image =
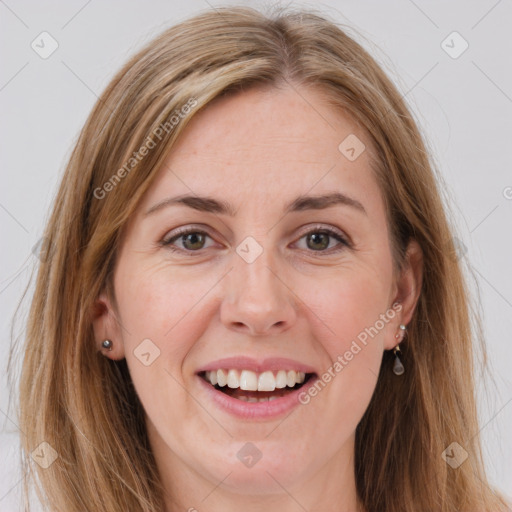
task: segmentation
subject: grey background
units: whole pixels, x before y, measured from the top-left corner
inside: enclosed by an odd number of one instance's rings
[[[496,384],[486,393],[479,381],[481,432],[491,482],[512,497],[512,379],[510,375],[512,356],[512,275],[510,269],[512,242],[512,179],[511,166],[512,104],[511,37],[512,4],[510,0],[453,1],[393,0],[389,2],[334,0],[327,2],[292,2],[297,6],[314,6],[357,31],[350,31],[383,65],[408,101],[422,127],[444,179],[443,189],[453,203],[453,221],[458,225],[462,256],[474,271],[480,294],[491,366]],[[0,224],[1,228],[0,303],[1,333],[0,432],[0,511],[20,510],[21,475],[17,461],[19,432],[14,412],[8,408],[9,393],[5,374],[13,314],[36,260],[31,250],[41,237],[44,222],[71,148],[98,95],[127,57],[165,28],[203,9],[230,4],[263,6],[273,2],[139,1],[30,1],[0,0],[1,65],[0,70]],[[58,42],[58,48],[48,59],[42,59],[30,45],[45,30]],[[464,43],[450,35],[455,30],[468,42],[469,48],[456,59],[444,51],[458,52]],[[23,332],[22,320],[14,332]]]

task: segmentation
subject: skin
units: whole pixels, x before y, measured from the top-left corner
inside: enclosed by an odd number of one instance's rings
[[[383,198],[370,165],[371,144],[365,133],[348,117],[328,107],[319,90],[286,87],[256,88],[216,101],[192,119],[125,230],[115,270],[114,285],[118,306],[115,310],[105,294],[96,301],[104,310],[93,320],[98,348],[105,337],[114,341],[113,350],[103,354],[114,359],[126,358],[135,387],[146,412],[148,433],[166,491],[166,510],[295,512],[300,510],[350,512],[358,510],[354,474],[354,432],[373,395],[384,349],[391,350],[397,343],[398,324],[410,322],[421,285],[422,263],[418,243],[411,242],[402,271],[394,270]],[[397,301],[403,307],[309,404],[297,407],[289,416],[275,420],[242,421],[217,408],[206,396],[195,373],[200,366],[221,357],[245,355],[257,358],[288,357],[314,366],[319,374],[328,370],[339,355],[343,355],[362,331],[376,322]],[[361,202],[366,212],[347,205],[282,214],[284,206],[300,195],[314,195],[339,191]],[[198,211],[183,205],[172,205],[145,216],[147,210],[166,198],[184,194],[208,196],[231,203],[235,216]],[[175,239],[174,245],[183,252],[172,252],[158,242],[172,237],[178,227],[191,226],[207,233],[204,241]],[[337,147],[351,133],[365,143],[367,149],[354,161],[349,161]],[[263,253],[250,265],[234,251],[248,235],[262,245]],[[143,339],[151,339],[161,354],[147,367],[133,353]],[[251,469],[244,466],[235,454],[250,440],[263,455]],[[331,227],[350,240],[349,247],[333,238],[311,240],[307,233],[318,233],[317,223],[321,229]]]

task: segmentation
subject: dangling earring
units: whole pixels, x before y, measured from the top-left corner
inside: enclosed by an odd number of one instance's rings
[[[107,339],[102,342],[102,347],[108,350],[109,351],[111,351],[113,346],[113,342],[110,340]]]
[[[405,334],[406,326],[401,323],[399,327],[402,333],[396,333],[395,338],[401,340],[396,346],[393,352],[395,356],[395,359],[393,367],[393,372],[398,376],[402,375],[406,371],[398,355],[399,351],[401,353],[399,345],[403,338]]]
[[[394,360],[393,370],[394,374],[398,376],[402,375],[405,371],[405,369],[400,359],[396,353],[401,352],[398,344],[394,349],[395,361]]]

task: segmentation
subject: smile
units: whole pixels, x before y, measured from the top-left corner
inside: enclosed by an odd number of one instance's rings
[[[314,379],[317,374],[291,370],[265,371],[260,373],[249,370],[227,369],[222,369],[203,371],[198,374],[200,379],[210,396],[221,408],[239,417],[248,419],[269,418],[282,414],[300,403],[298,397],[301,388]]]

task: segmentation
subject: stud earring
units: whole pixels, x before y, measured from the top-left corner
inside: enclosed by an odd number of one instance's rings
[[[113,346],[113,342],[110,340],[107,339],[102,342],[102,347],[108,350],[109,351],[111,351]]]
[[[404,337],[406,329],[406,326],[402,324],[399,325],[400,332],[396,334],[395,333],[395,338],[398,339],[400,338],[400,341]]]

